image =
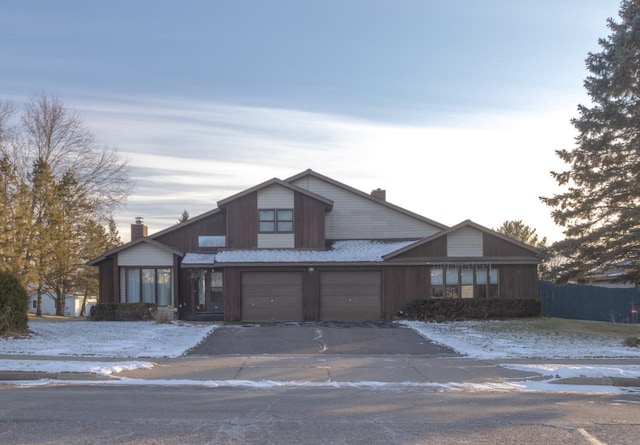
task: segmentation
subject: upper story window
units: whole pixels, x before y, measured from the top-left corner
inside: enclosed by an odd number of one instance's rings
[[[207,236],[199,235],[198,238],[198,247],[203,248],[209,248],[226,247],[226,236],[213,236],[205,235]]]
[[[293,209],[259,209],[259,233],[293,233]]]

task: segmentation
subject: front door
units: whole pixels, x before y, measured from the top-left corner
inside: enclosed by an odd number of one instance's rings
[[[209,294],[207,300],[206,308],[207,312],[222,314],[224,313],[223,284],[223,271],[211,271],[209,281],[210,282],[209,289]]]

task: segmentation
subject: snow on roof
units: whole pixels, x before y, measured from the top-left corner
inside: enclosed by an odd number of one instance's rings
[[[329,250],[273,249],[233,250],[222,251],[216,254],[215,263],[264,263],[331,262],[378,262],[383,261],[383,256],[414,243],[416,241],[395,241],[350,240],[335,242]]]
[[[185,266],[208,265],[212,265],[216,257],[216,254],[210,253],[187,253],[184,257],[182,261],[182,265]]]

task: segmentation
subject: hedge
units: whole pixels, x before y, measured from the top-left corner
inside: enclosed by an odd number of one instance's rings
[[[148,321],[154,319],[156,305],[151,303],[100,303],[90,308],[90,319],[94,321]]]
[[[415,300],[411,301],[404,312],[406,318],[414,320],[443,322],[441,321],[459,321],[476,319],[508,319],[515,318],[536,317],[541,315],[541,302],[537,299],[499,298],[481,299],[437,299]]]

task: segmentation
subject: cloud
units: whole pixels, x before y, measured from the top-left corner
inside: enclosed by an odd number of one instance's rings
[[[546,110],[505,114],[488,111],[484,114],[459,112],[422,125],[401,125],[327,114],[290,110],[178,101],[126,98],[73,103],[102,144],[117,146],[123,157],[129,160],[137,186],[130,200],[116,218],[124,236],[134,216],[144,216],[152,232],[173,225],[184,208],[193,216],[214,208],[218,200],[274,177],[285,178],[309,168],[367,192],[378,187],[387,189],[388,201],[450,226],[468,218],[489,227],[497,227],[509,219],[520,219],[551,239],[560,239],[560,231],[551,221],[548,210],[537,197],[558,192],[549,172],[563,168],[553,150],[572,147],[574,132],[569,122],[573,112],[565,103],[550,104]]]

